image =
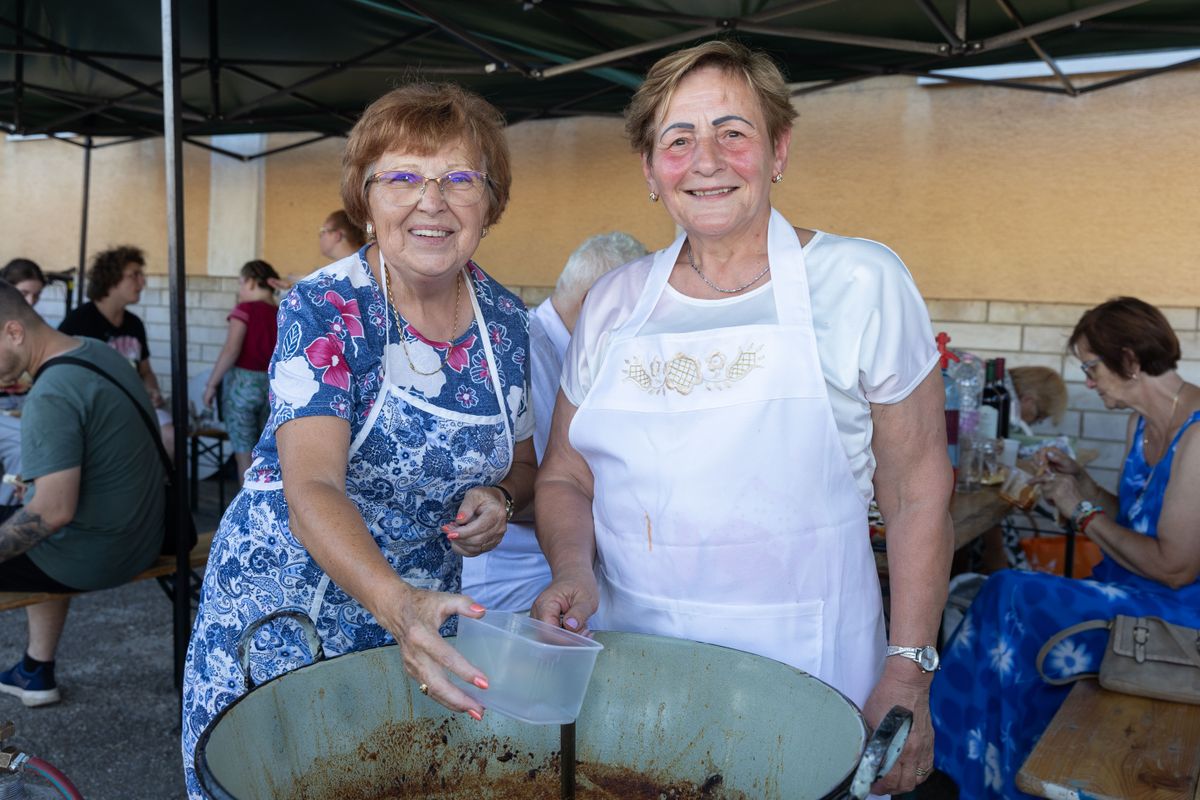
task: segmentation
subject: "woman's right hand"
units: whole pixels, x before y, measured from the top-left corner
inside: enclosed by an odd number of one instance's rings
[[[532,618],[582,634],[588,634],[587,622],[598,608],[598,587],[594,573],[588,569],[555,577],[536,599],[530,611]]]
[[[1080,464],[1059,448],[1052,447],[1044,449],[1039,459],[1039,466],[1044,465],[1053,473],[1078,477],[1083,474],[1084,470]]]
[[[405,671],[418,684],[426,684],[428,696],[451,710],[465,712],[477,720],[481,719],[485,708],[452,684],[446,672],[448,671],[486,691],[488,685],[486,676],[469,662],[440,636],[439,627],[453,614],[478,618],[484,616],[485,608],[463,595],[416,589],[405,585],[407,590],[404,600],[396,605],[391,620],[380,620],[394,636],[399,646]]]

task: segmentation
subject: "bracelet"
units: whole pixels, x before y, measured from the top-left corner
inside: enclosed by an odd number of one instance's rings
[[[1072,514],[1070,519],[1072,527],[1079,533],[1084,533],[1087,527],[1096,516],[1104,513],[1102,507],[1095,505],[1085,500],[1080,502]]]
[[[1095,518],[1100,517],[1104,513],[1102,509],[1096,508],[1082,517],[1076,524],[1076,528],[1080,534],[1085,534],[1087,528]]]
[[[514,499],[510,492],[501,484],[498,483],[491,486],[497,489],[503,494],[505,500],[506,514],[506,521],[511,521],[514,511]]]

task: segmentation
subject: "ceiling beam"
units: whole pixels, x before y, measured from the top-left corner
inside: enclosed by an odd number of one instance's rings
[[[950,45],[942,43],[934,43],[818,30],[806,28],[783,27],[755,24],[736,23],[737,30],[769,36],[835,43],[889,50],[944,56],[952,55]]]
[[[504,53],[486,41],[445,18],[428,10],[424,5],[413,0],[396,0],[399,4],[422,16],[451,36],[471,48],[493,60],[497,67],[511,68],[527,77],[532,76],[533,70],[524,62]]]
[[[1019,43],[1031,37],[1073,26],[1083,21],[1145,3],[1148,0],[1111,0],[1083,10],[1068,13],[1039,22],[1018,30],[983,39],[978,43],[981,50],[996,50]]]
[[[352,125],[357,121],[355,117],[351,116],[296,91],[289,91],[289,96],[314,109],[330,115]],[[227,63],[223,69],[247,79],[276,90],[283,90],[283,86],[266,78],[241,68]]]
[[[83,55],[72,49],[33,32],[0,16],[0,25],[17,31],[23,31],[23,34],[41,43],[55,54],[84,64],[99,72],[143,91],[161,99],[162,95],[161,91],[120,71],[110,67],[93,58]],[[182,106],[189,111],[202,117],[204,113],[201,109],[186,105]]]
[[[694,40],[717,32],[721,28],[711,20],[707,26],[694,29],[670,36],[604,53],[537,71],[534,77],[545,79],[589,69],[643,53],[661,49]]]
[[[1078,93],[1076,88],[1054,60],[1031,35],[1025,40],[1028,45],[1043,63],[1048,67],[1071,96],[1076,96]],[[999,7],[1021,30],[1027,27],[1022,17],[1009,0],[996,0]]]
[[[284,96],[294,96],[295,90],[344,72],[349,64],[365,61],[378,54],[397,48],[435,32],[436,28],[428,27],[389,40],[354,57],[343,61],[336,61],[324,69],[286,86],[280,86],[273,91],[233,110],[225,118],[230,120],[239,118],[275,99]]]
[[[915,0],[916,4],[926,15],[938,31],[950,46],[953,52],[961,52],[965,46],[963,39],[953,30],[930,0]]]
[[[56,130],[62,130],[64,126],[80,118],[115,107],[122,107],[134,110],[144,110],[142,106],[126,105],[127,101],[145,93],[139,89],[135,89],[127,93],[78,110],[52,120],[39,126],[37,132],[50,132]],[[196,67],[182,74],[183,79],[204,71],[204,67]],[[205,117],[193,115],[192,119],[197,120]],[[153,86],[161,88],[161,79]]]

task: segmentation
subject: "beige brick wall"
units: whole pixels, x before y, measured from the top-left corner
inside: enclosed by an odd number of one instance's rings
[[[1094,393],[1086,387],[1077,359],[1066,352],[1066,341],[1075,324],[1089,306],[1072,304],[991,301],[931,300],[927,300],[934,331],[946,331],[951,337],[951,348],[968,350],[983,358],[1005,357],[1009,367],[1040,365],[1058,370],[1067,383],[1069,395],[1068,411],[1057,425],[1048,421],[1036,427],[1035,432],[1049,435],[1064,434],[1077,438],[1079,447],[1096,451],[1099,455],[1088,469],[1095,479],[1109,490],[1115,489],[1125,452],[1125,440],[1130,411],[1108,411]],[[1200,382],[1200,333],[1197,307],[1163,307],[1163,311],[1180,338],[1183,356],[1178,370],[1189,381]]]

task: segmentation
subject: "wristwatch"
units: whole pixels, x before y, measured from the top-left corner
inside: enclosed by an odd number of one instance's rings
[[[1090,517],[1103,513],[1103,508],[1092,503],[1086,500],[1082,500],[1076,507],[1071,515],[1070,522],[1072,527],[1078,532],[1082,533],[1085,529],[1090,521]]]
[[[886,650],[886,657],[900,656],[915,662],[923,672],[928,673],[940,669],[940,658],[937,650],[932,644],[921,647],[888,646]]]
[[[514,511],[514,502],[511,494],[502,484],[494,484],[493,487],[497,489],[503,494],[505,501],[506,521],[511,521]]]

